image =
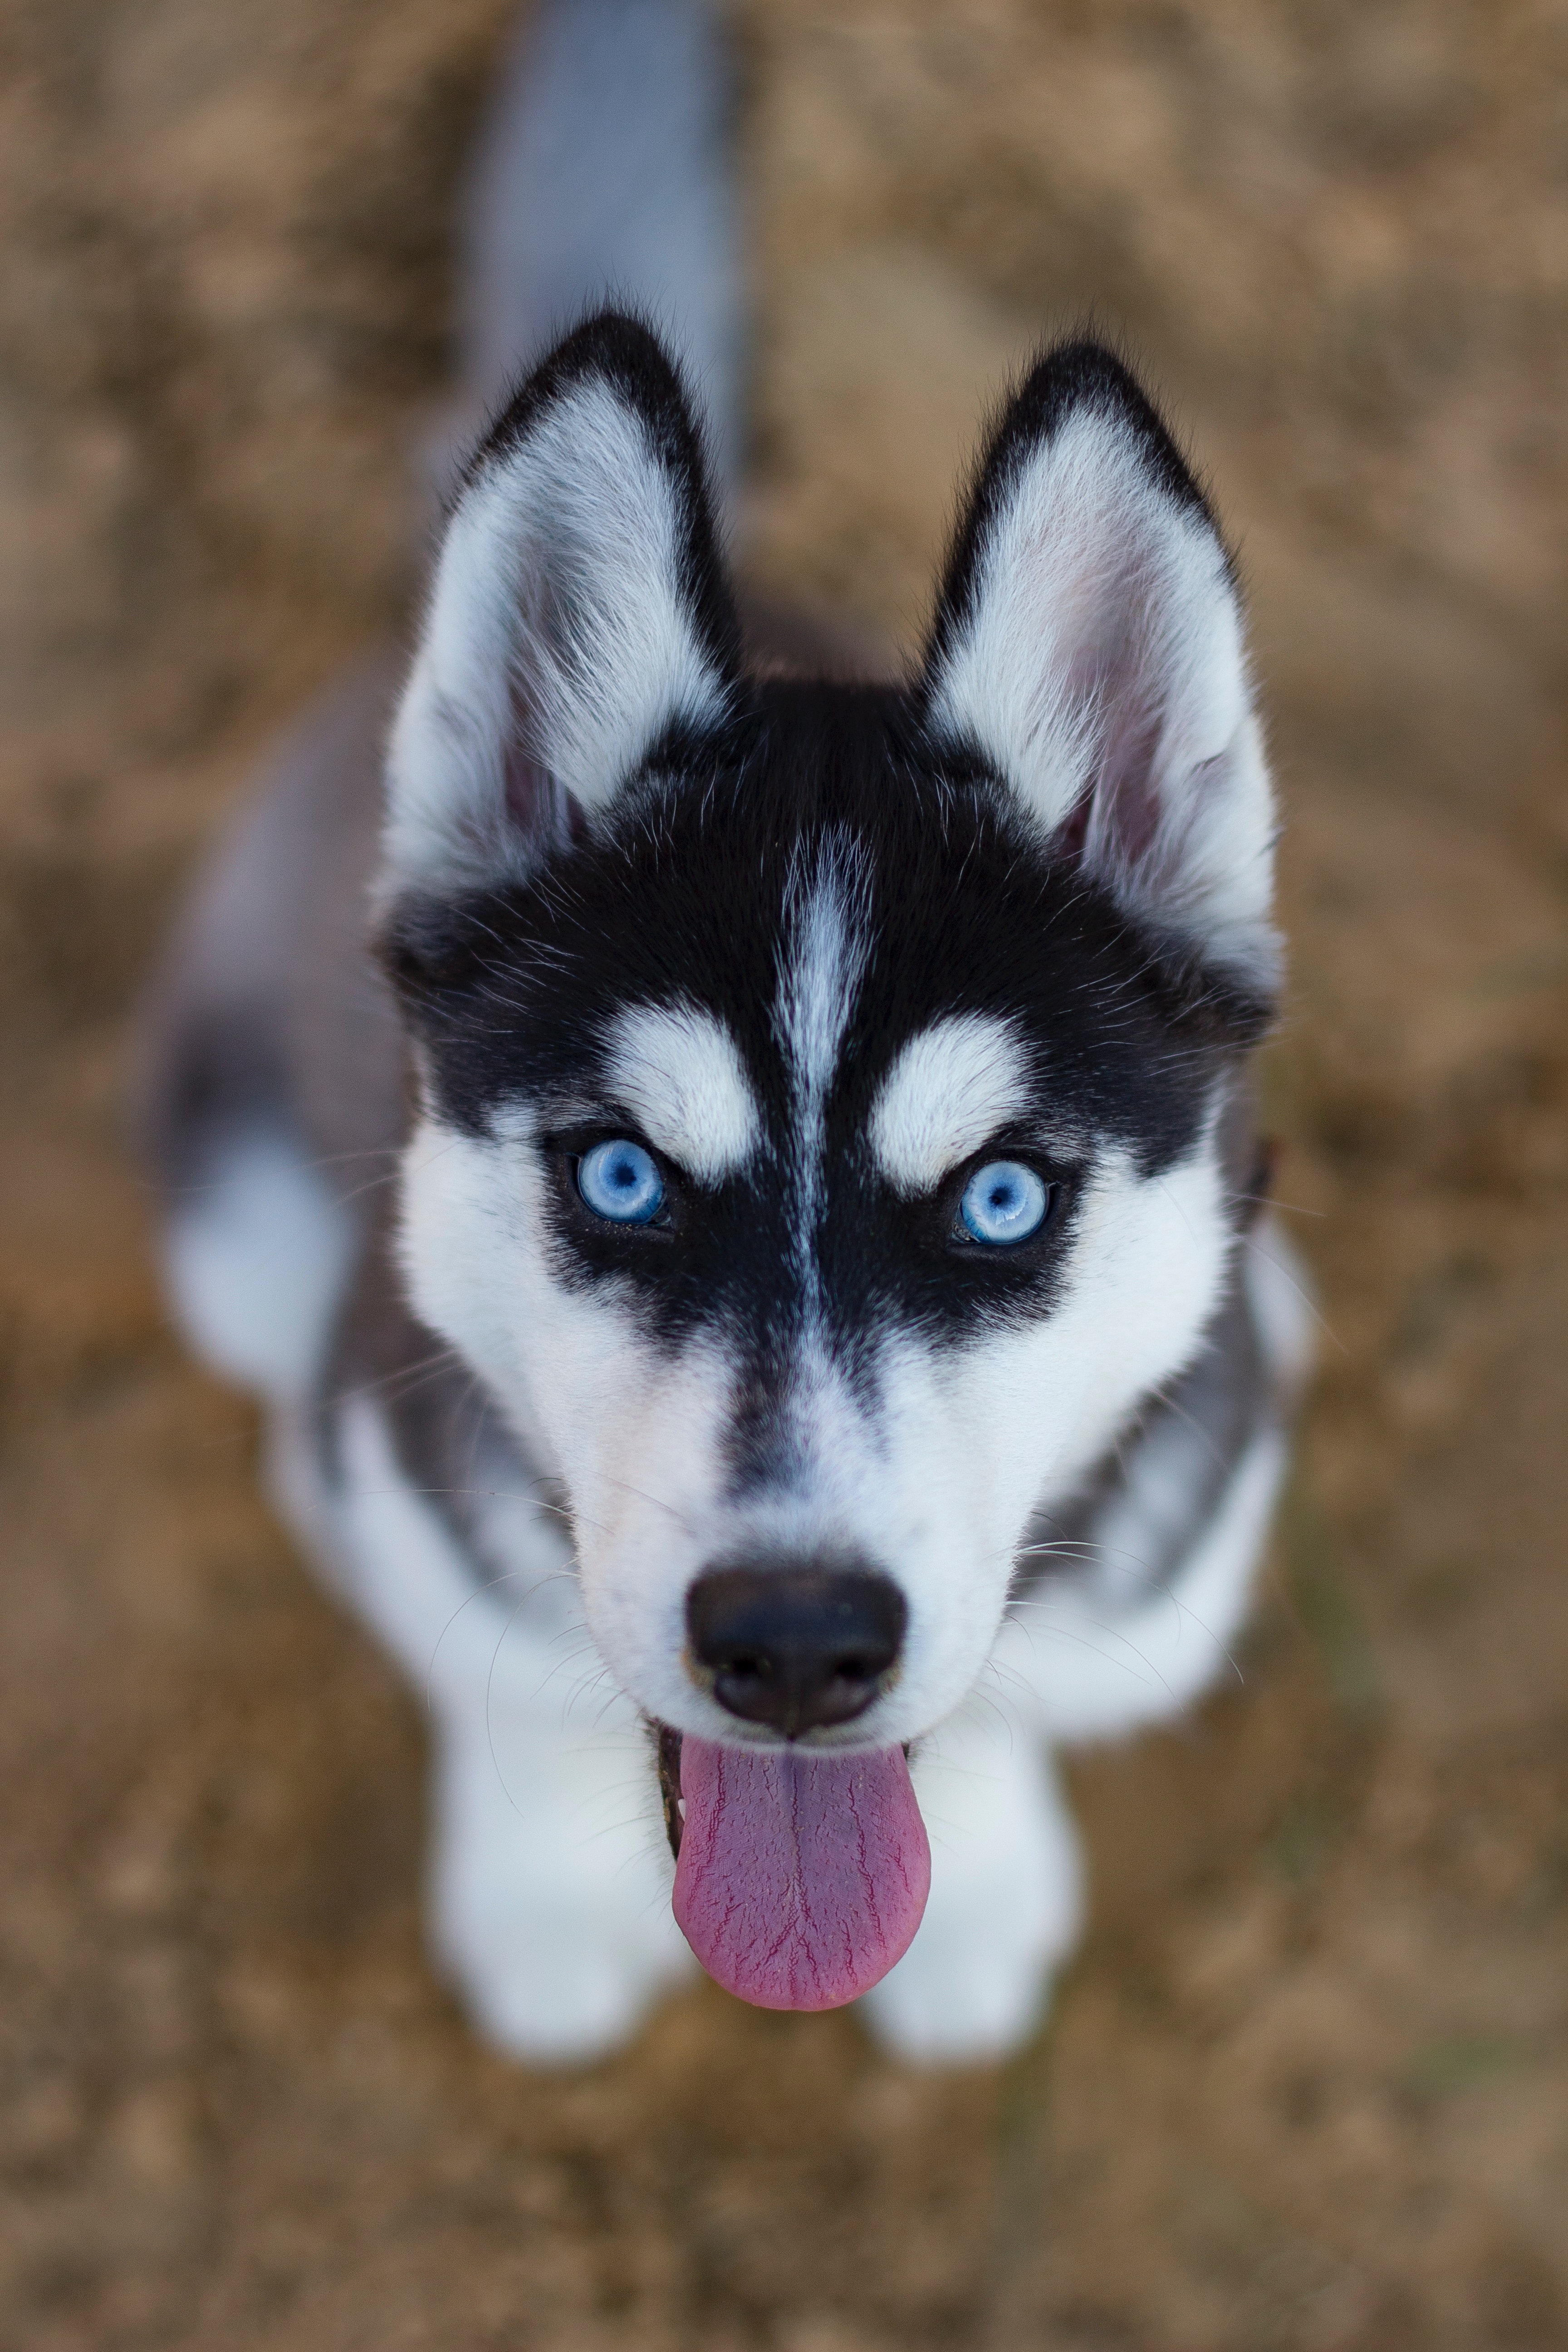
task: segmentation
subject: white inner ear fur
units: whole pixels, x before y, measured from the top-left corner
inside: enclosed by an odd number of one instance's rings
[[[1092,788],[1084,860],[1123,902],[1171,930],[1190,935],[1256,983],[1270,981],[1279,950],[1270,925],[1275,817],[1260,730],[1253,712],[1240,614],[1219,541],[1201,513],[1178,502],[1152,478],[1135,433],[1119,418],[1087,410],[1071,416],[1020,465],[990,528],[971,614],[946,656],[932,702],[938,723],[977,742],[1048,834],[1057,830]]]
[[[711,1013],[693,1007],[635,1006],[617,1015],[608,1039],[607,1080],[613,1093],[637,1118],[650,1141],[702,1183],[715,1184],[738,1172],[757,1148],[762,1135],[762,1118],[731,1032]]]
[[[389,756],[389,804],[384,841],[387,884],[447,888],[504,881],[527,870],[535,845],[508,814],[508,753],[536,762],[591,812],[604,807],[669,722],[711,720],[722,709],[724,683],[702,647],[680,591],[678,486],[652,449],[645,424],[606,382],[588,379],[561,397],[516,446],[488,460],[461,495],[442,547],[417,658],[395,725]]]
[[[896,1191],[908,1196],[932,1190],[949,1170],[980,1148],[999,1127],[1023,1108],[1028,1100],[1026,1055],[1011,1023],[992,1015],[964,1014],[947,1016],[907,1042],[881,1083],[868,1124],[872,1150],[883,1175]]]

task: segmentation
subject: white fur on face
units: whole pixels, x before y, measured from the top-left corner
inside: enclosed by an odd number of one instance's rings
[[[966,1014],[946,1017],[909,1040],[880,1086],[868,1127],[872,1149],[882,1173],[896,1191],[910,1196],[932,1189],[948,1171],[983,1146],[1028,1100],[1026,1056],[1012,1024],[992,1015]]]
[[[650,1141],[702,1184],[714,1185],[741,1171],[763,1138],[761,1116],[733,1034],[710,1013],[689,1006],[636,1006],[617,1015],[609,1037],[608,1082],[614,1094],[636,1118]]]
[[[838,835],[826,842],[810,878],[792,877],[786,955],[774,1011],[774,1027],[791,1072],[797,1205],[797,1246],[807,1284],[815,1282],[813,1236],[821,1204],[826,1108],[868,951],[862,919],[864,884],[855,843]]]
[[[661,731],[673,721],[712,722],[723,708],[724,688],[702,647],[681,593],[676,484],[651,450],[647,427],[606,382],[589,380],[561,397],[519,445],[489,458],[461,495],[440,555],[420,648],[395,728],[389,759],[383,892],[410,885],[446,891],[494,884],[523,874],[539,846],[508,812],[508,756],[520,751],[593,812],[605,806]]]
[[[692,1684],[683,1665],[685,1598],[692,1580],[716,1559],[756,1553],[855,1551],[886,1567],[907,1596],[910,1624],[899,1679],[871,1712],[837,1736],[845,1747],[920,1738],[965,1697],[998,1641],[1016,1546],[1036,1507],[1068,1489],[1113,1438],[1138,1400],[1184,1367],[1200,1345],[1233,1246],[1212,1135],[1177,1167],[1145,1181],[1125,1154],[1107,1153],[1089,1180],[1070,1233],[1058,1299],[1049,1315],[935,1350],[919,1335],[894,1332],[881,1342],[870,1391],[844,1378],[808,1317],[787,1398],[795,1465],[787,1485],[736,1495],[729,1449],[742,1374],[718,1329],[698,1335],[672,1356],[646,1338],[636,1297],[614,1282],[566,1285],[557,1273],[542,1215],[543,1171],[525,1136],[481,1141],[426,1124],[405,1160],[404,1252],[416,1309],[486,1377],[535,1454],[563,1479],[574,1520],[585,1620],[617,1685],[655,1717],[731,1745],[752,1736]]]
[[[1122,420],[1086,410],[1072,416],[1021,464],[988,530],[973,609],[943,660],[932,704],[939,724],[980,746],[1049,835],[1090,794],[1084,863],[1133,912],[1194,939],[1251,982],[1270,983],[1279,952],[1270,924],[1275,818],[1260,731],[1253,713],[1239,607],[1220,542],[1204,518],[1153,480],[1134,431]]]

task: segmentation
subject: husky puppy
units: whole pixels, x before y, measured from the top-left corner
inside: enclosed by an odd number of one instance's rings
[[[267,1402],[275,1492],[327,1576],[404,1664],[433,1714],[433,1940],[483,2032],[530,2059],[579,2059],[619,2042],[697,1955],[723,1984],[763,2005],[818,2009],[861,1996],[873,2031],[921,2060],[990,2056],[1029,2034],[1080,1924],[1080,1864],[1052,1752],[1172,1716],[1225,1672],[1275,1495],[1305,1348],[1299,1295],[1264,1225],[1248,1065],[1276,1002],[1272,806],[1235,574],[1208,504],[1148,397],[1110,352],[1081,341],[1043,354],[990,430],[912,673],[891,684],[792,674],[742,626],[721,546],[738,446],[739,296],[720,57],[696,0],[554,0],[506,81],[480,170],[470,248],[466,398],[489,415],[456,478],[411,670],[372,665],[309,719],[199,887],[165,965],[147,1031],[144,1122],[163,1181],[172,1298],[196,1348]],[[510,368],[572,314],[581,320],[508,387]]]

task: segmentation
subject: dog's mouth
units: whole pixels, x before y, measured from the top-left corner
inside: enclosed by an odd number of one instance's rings
[[[930,1849],[902,1746],[842,1753],[800,1747],[728,1748],[662,1725],[658,1727],[658,1773],[667,1833],[676,1860],[674,1916],[706,1970],[725,1989],[760,2008],[813,2011],[841,2007],[879,1982],[908,1948],[923,1914],[930,1884]]]
[[[672,1854],[679,1865],[684,1822],[684,1805],[680,1787],[680,1768],[683,1737],[678,1730],[661,1723],[657,1726],[657,1769],[664,1824]]]

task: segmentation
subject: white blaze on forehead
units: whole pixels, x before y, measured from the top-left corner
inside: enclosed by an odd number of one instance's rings
[[[1022,1042],[1010,1022],[990,1014],[949,1015],[910,1039],[900,1051],[879,1088],[869,1124],[870,1143],[882,1173],[898,1192],[911,1194],[931,1190],[949,1170],[979,1149],[997,1129],[1026,1108],[1029,1097],[1027,1061]]]
[[[794,1156],[798,1212],[797,1249],[807,1281],[815,1281],[812,1239],[821,1205],[826,1108],[868,955],[865,918],[866,883],[861,853],[852,835],[836,832],[824,842],[812,875],[792,875],[786,905],[789,921],[775,1015],[774,1029],[790,1067],[794,1097]]]
[[[607,1083],[653,1144],[701,1182],[715,1183],[737,1172],[758,1146],[763,1129],[760,1113],[734,1036],[712,1013],[689,1006],[636,1006],[620,1013],[611,1028],[608,1040]]]
[[[826,845],[809,884],[792,883],[788,961],[781,986],[776,1021],[802,1104],[819,1114],[829,1091],[868,952],[860,918],[864,882],[855,845],[847,837],[836,836]]]

